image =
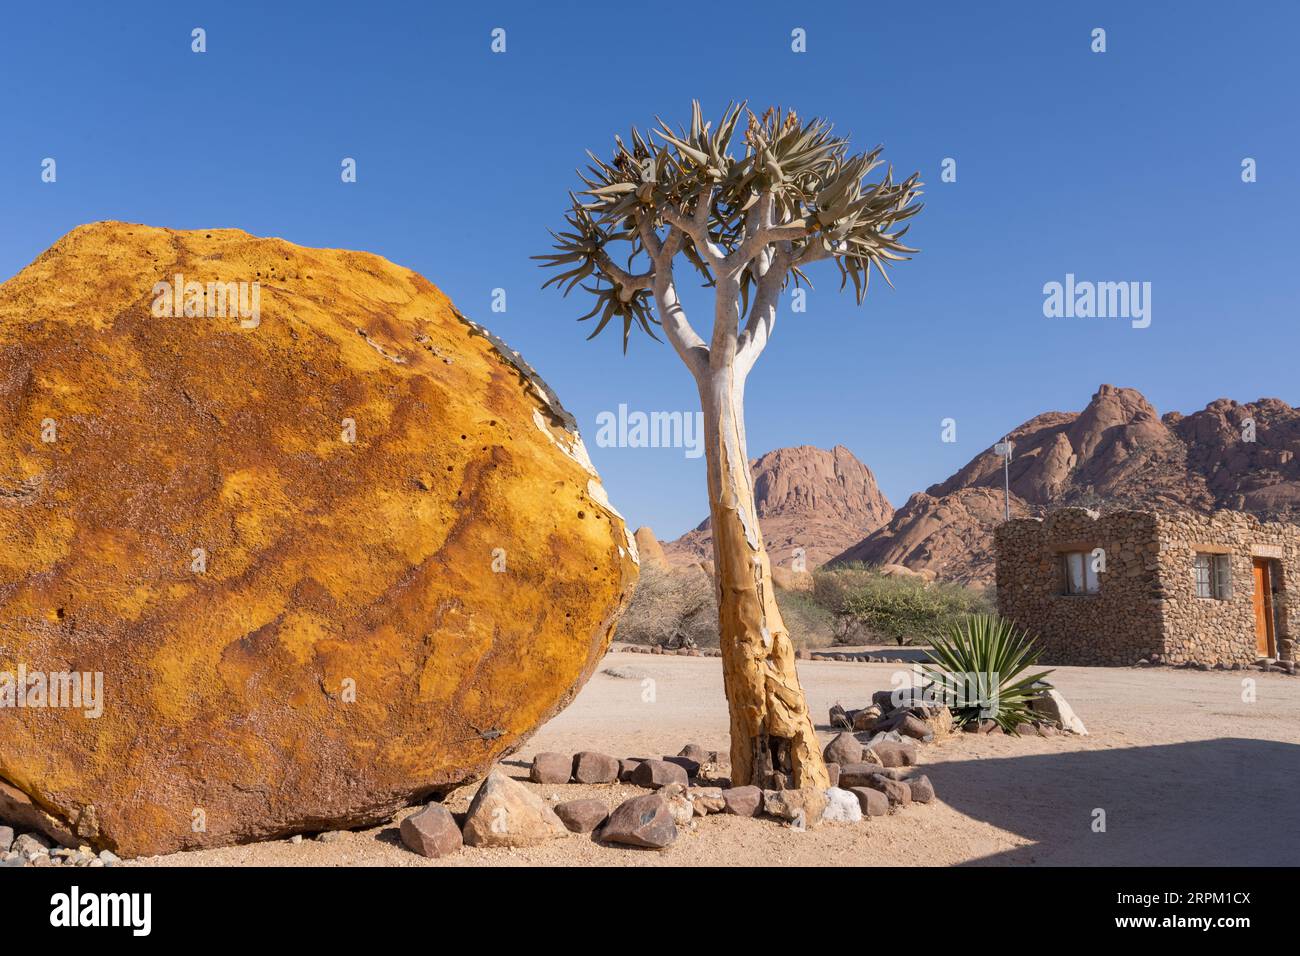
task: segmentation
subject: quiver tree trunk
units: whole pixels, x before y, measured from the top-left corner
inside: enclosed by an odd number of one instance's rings
[[[730,367],[710,369],[698,383],[705,417],[706,456],[720,637],[726,695],[729,703],[733,786],[756,785],[767,788],[815,786],[823,789],[831,785],[796,670],[794,649],[776,603],[770,564],[759,525],[745,440],[743,413],[743,377]]]

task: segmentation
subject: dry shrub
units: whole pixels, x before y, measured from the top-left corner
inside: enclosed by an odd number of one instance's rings
[[[712,578],[697,566],[669,570],[656,565],[647,565],[642,569],[635,593],[618,626],[616,636],[619,641],[650,645],[715,647],[719,645],[716,602]],[[808,594],[778,588],[775,596],[795,647],[826,647],[832,643],[834,617]]]
[[[717,609],[712,579],[700,568],[667,569],[652,563],[642,567],[638,583],[629,606],[620,621],[616,634],[617,640],[648,645],[717,647],[719,643],[717,628]]]

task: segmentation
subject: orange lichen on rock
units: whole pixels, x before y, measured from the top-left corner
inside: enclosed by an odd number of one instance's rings
[[[176,231],[115,222],[76,228],[0,289],[0,691],[4,675],[31,674],[103,675],[102,716],[67,706],[0,707],[0,775],[74,839],[131,856],[381,821],[401,806],[480,775],[574,696],[603,654],[636,577],[636,549],[622,519],[606,500],[570,416],[518,356],[457,312],[441,291],[415,273],[366,253],[305,248],[232,230]],[[256,316],[238,311],[237,283],[257,284]]]

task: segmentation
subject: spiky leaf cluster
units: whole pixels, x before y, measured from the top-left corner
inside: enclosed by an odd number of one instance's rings
[[[806,281],[798,259],[812,247],[835,260],[841,273],[841,289],[852,281],[858,303],[865,297],[872,265],[888,283],[886,267],[916,251],[902,243],[907,221],[920,210],[918,174],[896,183],[889,167],[872,183],[867,178],[883,165],[880,148],[852,155],[847,139],[834,135],[830,123],[817,118],[802,123],[793,111],[771,108],[760,118],[742,104],[729,106],[716,126],[704,120],[695,101],[689,127],[674,129],[660,119],[647,135],[634,128],[627,142],[616,135],[613,156],[607,161],[588,151],[589,165],[578,174],[586,188],[571,196],[566,229],[555,233],[554,253],[535,257],[560,271],[543,285],[558,285],[566,295],[578,286],[595,296],[595,306],[582,320],[599,316],[592,338],[617,317],[623,322],[624,350],[633,325],[654,336],[655,315],[646,277],[654,270],[645,245],[647,230],[660,242],[671,227],[668,213],[691,219],[703,201],[707,203],[707,239],[731,259],[750,233],[754,205],[769,193],[794,282]],[[717,280],[712,263],[684,233],[679,250],[710,286]],[[748,263],[741,263],[738,278],[746,303],[755,277]],[[748,123],[738,139],[737,132],[743,116]]]

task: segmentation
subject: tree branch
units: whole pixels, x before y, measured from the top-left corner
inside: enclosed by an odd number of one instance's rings
[[[690,324],[678,298],[672,271],[671,257],[665,263],[655,265],[654,293],[661,324],[670,342],[688,369],[697,380],[709,366],[709,349]]]
[[[632,274],[616,265],[608,254],[602,249],[597,252],[596,259],[600,269],[610,281],[620,287],[620,295],[625,301],[630,298],[632,293],[639,289],[653,289],[653,270],[637,274]]]
[[[777,252],[760,266],[761,276],[745,327],[738,338],[735,363],[737,374],[743,377],[748,375],[770,339],[774,329],[778,301],[790,268],[789,242],[783,242]]]
[[[712,197],[712,191],[707,189],[696,197],[696,205],[692,216],[685,216],[680,209],[665,205],[662,211],[662,217],[669,223],[689,236],[704,261],[716,271],[722,267],[726,256],[723,249],[709,239],[707,223]]]
[[[825,248],[823,238],[818,234],[814,234],[809,237],[808,243],[802,252],[793,262],[793,266],[801,268],[808,264],[828,258],[834,257],[837,253]]]

